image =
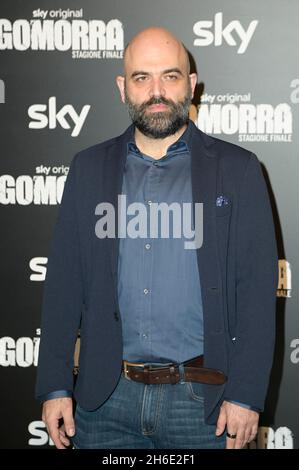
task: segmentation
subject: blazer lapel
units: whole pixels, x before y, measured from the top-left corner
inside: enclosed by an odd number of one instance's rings
[[[119,245],[118,230],[118,195],[121,195],[124,170],[126,161],[127,151],[127,143],[133,139],[134,128],[132,124],[119,138],[117,144],[109,147],[108,152],[108,158],[107,177],[105,181],[105,189],[104,194],[106,194],[107,202],[109,202],[113,205],[115,212],[115,238],[109,239],[109,249],[112,275],[117,299],[117,282],[118,260]]]
[[[203,242],[201,247],[197,251],[197,259],[201,285],[205,327],[210,331],[217,332],[222,328],[222,324],[221,320],[215,318],[215,314],[219,309],[219,305],[221,290],[221,276],[219,262],[217,254],[217,238],[216,215],[215,206],[216,202],[218,161],[217,154],[213,152],[213,145],[214,141],[197,129],[194,126],[191,145],[191,173],[193,203],[203,203]]]

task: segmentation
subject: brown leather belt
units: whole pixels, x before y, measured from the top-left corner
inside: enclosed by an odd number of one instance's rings
[[[164,384],[168,383],[175,384],[181,380],[181,375],[179,369],[179,364],[170,364],[163,366],[153,366],[140,363],[131,363],[133,362],[123,361],[122,369],[126,378],[129,379],[147,384]],[[184,380],[199,382],[206,384],[219,385],[225,383],[227,379],[224,373],[220,370],[203,367],[203,355],[182,363],[184,371]]]

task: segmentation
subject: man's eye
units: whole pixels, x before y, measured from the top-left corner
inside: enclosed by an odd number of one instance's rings
[[[170,75],[166,75],[165,78],[168,80],[173,81],[177,79],[178,78],[177,75],[169,74]]]
[[[145,81],[147,77],[145,76],[139,76],[135,78],[135,81],[140,82]]]

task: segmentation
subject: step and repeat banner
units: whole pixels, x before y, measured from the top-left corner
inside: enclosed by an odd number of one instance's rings
[[[41,304],[50,242],[71,159],[80,150],[121,133],[130,124],[125,107],[121,104],[114,78],[122,72],[122,61],[125,45],[138,31],[153,25],[167,28],[181,39],[192,56],[193,68],[199,75],[197,91],[190,113],[197,126],[207,133],[242,146],[256,153],[262,164],[270,195],[275,219],[279,257],[279,283],[277,287],[277,336],[274,362],[265,410],[261,416],[258,437],[249,447],[272,449],[299,448],[299,324],[298,320],[299,230],[298,210],[299,140],[299,2],[295,0],[232,0],[226,1],[182,0],[42,0],[0,0],[0,132],[1,282],[0,353],[1,395],[0,448],[39,448],[53,446],[41,418],[41,407],[34,399],[34,386],[39,347]]]

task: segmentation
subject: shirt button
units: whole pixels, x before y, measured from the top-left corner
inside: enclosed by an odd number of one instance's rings
[[[151,202],[153,201],[149,200],[147,201],[148,205],[151,205],[153,203]]]
[[[142,334],[142,338],[146,339],[147,337],[148,339],[148,335],[144,333]]]
[[[115,321],[119,321],[119,317],[118,312],[115,311],[114,313]]]
[[[145,245],[146,250],[149,250],[151,247],[152,246],[148,243],[146,244]]]
[[[146,288],[145,287],[143,291],[145,295],[149,293],[149,290]]]
[[[158,166],[158,162],[153,162],[154,167],[155,166]]]

